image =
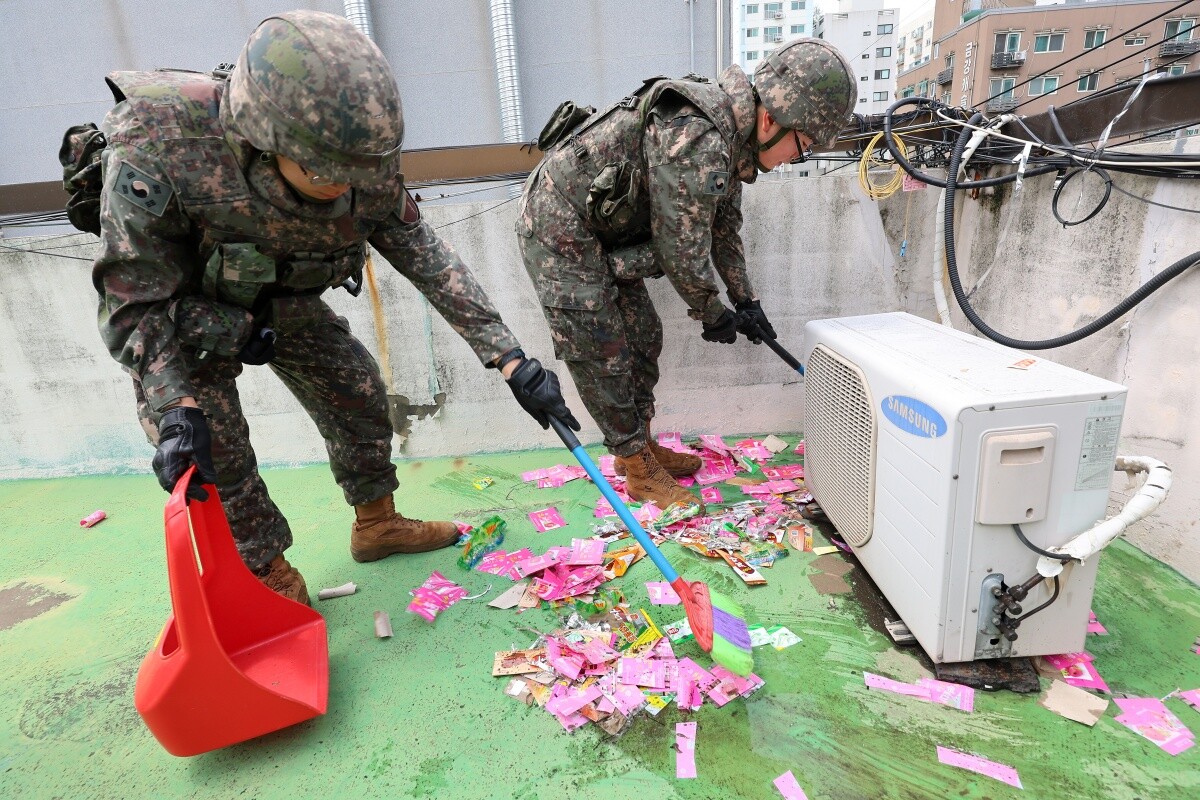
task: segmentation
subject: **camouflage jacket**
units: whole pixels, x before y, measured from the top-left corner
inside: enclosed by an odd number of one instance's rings
[[[541,168],[560,199],[526,203],[523,225],[553,239],[554,214],[545,212],[547,203],[569,206],[558,213],[577,213],[605,247],[611,271],[617,279],[666,276],[687,303],[692,316],[713,323],[725,309],[711,275],[710,258],[734,303],[752,298],[753,290],[746,272],[741,237],[741,182],[752,183],[757,175],[749,142],[753,139],[755,102],[751,85],[739,66],[730,66],[716,84],[701,80],[648,81],[641,91],[584,124],[577,132],[550,150]]]
[[[369,244],[411,281],[486,363],[519,345],[469,269],[421,217],[400,176],[385,185],[353,190],[330,204],[308,203],[288,187],[273,164],[240,140],[220,119],[224,82],[204,74],[174,71],[115,73],[108,79],[118,103],[105,119],[104,187],[101,206],[101,250],[93,268],[93,282],[99,294],[99,329],[109,352],[140,381],[154,410],[193,392],[183,348],[235,356],[256,325],[270,325],[281,332],[334,316],[318,295],[361,271]]]

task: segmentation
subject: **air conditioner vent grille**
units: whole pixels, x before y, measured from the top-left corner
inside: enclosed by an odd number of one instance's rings
[[[818,345],[810,355],[805,376],[806,394],[805,410],[806,470],[815,496],[830,519],[847,542],[859,547],[869,540],[872,532],[876,419],[873,401],[861,370],[824,346]]]

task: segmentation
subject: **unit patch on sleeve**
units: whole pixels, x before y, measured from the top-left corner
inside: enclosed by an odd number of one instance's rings
[[[713,170],[707,173],[706,179],[704,185],[704,193],[710,195],[725,195],[729,179],[729,175],[728,171]]]
[[[115,185],[116,194],[155,215],[161,217],[173,193],[171,186],[152,177],[122,161],[120,165],[120,174]]]

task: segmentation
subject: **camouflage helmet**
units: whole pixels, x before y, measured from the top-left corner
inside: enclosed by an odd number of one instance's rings
[[[756,68],[753,81],[759,99],[774,119],[787,129],[797,130],[808,135],[818,147],[831,146],[848,121],[857,101],[857,88],[853,69],[845,57],[827,41],[813,38],[802,38],[779,47]]]
[[[222,110],[223,118],[255,148],[285,156],[334,182],[368,186],[387,181],[399,172],[400,148],[403,136],[403,118],[399,93],[393,73],[379,48],[344,17],[301,9],[266,18],[250,36],[231,75]]]

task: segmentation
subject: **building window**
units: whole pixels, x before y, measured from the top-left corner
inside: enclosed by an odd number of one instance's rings
[[[860,82],[864,82],[868,80],[868,76],[864,75],[860,77]]]
[[[783,14],[782,7],[782,3],[766,3],[763,7],[765,18],[781,18]]]
[[[870,59],[870,55],[868,54],[864,54],[860,57],[864,60],[868,60]]]
[[[1186,74],[1186,64],[1176,64],[1168,67],[1167,72],[1168,76],[1176,76]]]
[[[953,68],[954,64],[954,53],[952,53],[945,58],[945,68],[949,69]]]
[[[1091,73],[1080,77],[1077,83],[1077,91],[1082,92],[1090,92],[1096,90],[1098,82],[1098,73]]]
[[[1106,39],[1106,30],[1094,30],[1085,32],[1084,49],[1093,49],[1103,44]]]
[[[865,37],[869,37],[873,34],[868,30],[863,32],[863,36]]]
[[[880,70],[875,70],[874,75],[874,80],[884,80],[890,78],[890,69],[878,69]]]
[[[932,57],[937,58],[939,54],[940,48],[940,42],[932,44]]]
[[[888,92],[884,91],[878,91],[873,93],[873,101],[879,102],[880,101],[885,101],[889,99]]]
[[[805,33],[805,25],[803,24],[789,26],[791,35],[800,35]]]
[[[1015,78],[1008,78],[994,78],[990,80],[989,87],[989,99],[1000,100],[1013,100],[1013,89],[1015,85]]]
[[[805,10],[806,6],[806,0],[794,0],[791,3],[791,10],[794,11]]]
[[[1044,76],[1030,80],[1028,92],[1030,96],[1055,93],[1058,87],[1058,76]]]
[[[890,57],[893,51],[891,47],[877,47],[876,50],[876,57]]]
[[[1187,41],[1191,39],[1192,35],[1192,31],[1196,23],[1194,19],[1185,19],[1181,20],[1170,20],[1166,22],[1165,33],[1165,39],[1170,40]]]
[[[745,59],[748,61],[758,60],[759,56],[759,52],[755,50],[753,51],[746,51],[745,55]]]
[[[759,13],[759,4],[748,4],[745,8],[745,12],[747,16]]]
[[[1018,52],[1020,45],[1020,32],[1002,32],[995,35],[995,53]]]
[[[1062,52],[1065,35],[1061,33],[1049,33],[1035,35],[1035,44],[1034,53],[1057,52]]]
[[[1146,37],[1127,37],[1124,41],[1125,46],[1140,46],[1145,45],[1146,41]]]
[[[759,28],[755,27],[756,28],[746,28],[746,38],[753,38],[759,36]]]
[[[868,100],[864,97],[860,98],[859,98],[858,102],[861,103],[866,103],[867,101]]]
[[[764,27],[763,32],[764,40],[768,42],[781,42],[783,39],[783,30],[782,26],[771,26],[769,27]]]
[[[890,24],[881,24],[877,26],[877,34],[882,35],[889,34],[893,32],[893,25],[889,23]]]

